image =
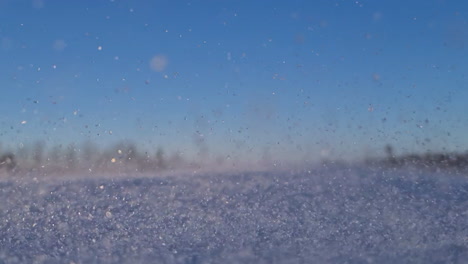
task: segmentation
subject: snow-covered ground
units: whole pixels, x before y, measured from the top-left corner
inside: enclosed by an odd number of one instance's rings
[[[18,176],[0,180],[0,263],[468,263],[468,174],[451,172],[433,172],[414,169],[383,169],[342,167],[291,172],[263,172],[144,177],[80,179],[21,180]]]

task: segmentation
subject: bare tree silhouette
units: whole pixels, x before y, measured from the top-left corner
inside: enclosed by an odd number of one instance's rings
[[[164,154],[162,147],[158,147],[157,151],[156,152],[156,164],[157,168],[163,170],[164,168],[165,170],[167,166]]]
[[[393,147],[389,144],[388,143],[385,147],[385,151],[387,155],[387,160],[392,164],[396,164],[397,161],[396,160],[395,155],[393,149]]]
[[[34,164],[35,168],[39,168],[43,165],[44,159],[45,143],[42,141],[37,141],[36,143],[35,141],[32,151],[32,156]]]
[[[75,144],[71,143],[72,144],[68,145],[65,156],[66,158],[66,164],[68,169],[75,169],[77,164],[77,152]]]
[[[8,153],[0,156],[0,169],[2,168],[6,168],[6,170],[10,172],[15,169],[16,165],[16,163],[14,155],[10,153]]]

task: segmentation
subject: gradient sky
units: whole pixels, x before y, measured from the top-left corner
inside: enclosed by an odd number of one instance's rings
[[[468,1],[421,0],[407,1],[346,1],[316,0],[288,1],[122,1],[0,0],[0,140],[4,149],[13,148],[39,140],[45,140],[49,146],[89,140],[105,146],[128,138],[148,150],[162,145],[169,152],[178,151],[190,156],[222,158],[295,160],[325,158],[356,158],[383,154],[383,146],[388,143],[393,145],[397,153],[435,151],[466,151],[468,147],[468,81]]]

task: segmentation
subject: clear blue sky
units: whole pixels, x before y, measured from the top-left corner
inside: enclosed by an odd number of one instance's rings
[[[124,139],[133,140],[144,148],[162,146],[168,150],[197,156],[201,152],[212,158],[229,156],[257,160],[267,157],[288,160],[352,157],[381,154],[384,144],[391,143],[397,152],[464,151],[468,150],[468,81],[468,1],[395,1],[172,1],[72,1],[44,0],[24,1],[0,0],[0,140],[5,148],[12,148],[41,139],[50,145],[90,140],[104,146]]]

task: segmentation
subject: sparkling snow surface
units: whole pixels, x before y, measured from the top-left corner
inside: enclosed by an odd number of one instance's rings
[[[0,181],[0,263],[468,263],[468,176],[462,173],[419,171],[415,169],[382,169],[336,168],[302,172],[274,173],[216,174],[176,176],[134,177],[130,179],[62,179],[34,181],[3,177]]]

